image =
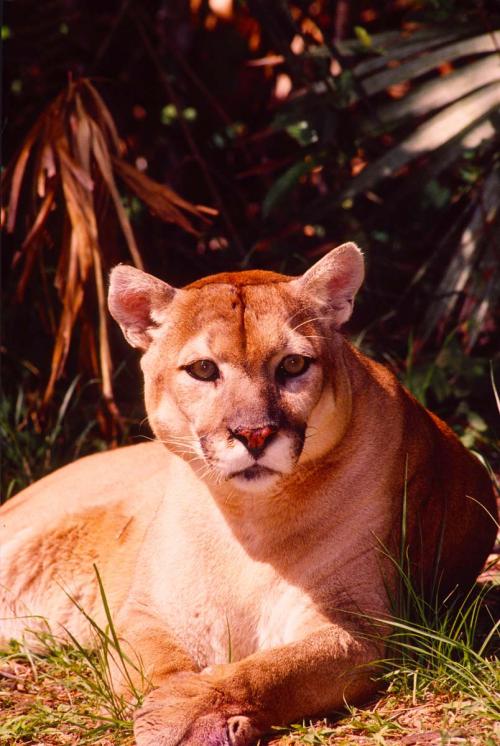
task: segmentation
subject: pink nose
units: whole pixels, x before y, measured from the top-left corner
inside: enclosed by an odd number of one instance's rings
[[[233,435],[244,444],[253,455],[257,455],[263,451],[268,442],[276,433],[278,428],[273,425],[268,425],[263,427],[253,429],[241,427],[233,431]]]

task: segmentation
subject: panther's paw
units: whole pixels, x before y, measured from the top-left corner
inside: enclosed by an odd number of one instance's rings
[[[155,690],[147,696],[142,707],[135,714],[134,732],[137,746],[250,746],[254,741],[257,734],[248,717],[234,712],[234,707],[226,701],[223,692],[211,684],[205,677],[192,673],[183,673],[171,677],[166,684]]]

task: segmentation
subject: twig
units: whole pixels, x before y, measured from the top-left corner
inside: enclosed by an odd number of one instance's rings
[[[175,60],[184,71],[187,76],[199,90],[207,100],[222,122],[226,125],[231,124],[232,119],[222,107],[185,59],[175,48],[167,38],[166,44],[169,52]]]
[[[351,9],[349,0],[337,0],[334,17],[334,37],[333,41],[337,43],[344,40],[347,35],[350,21]]]
[[[123,0],[119,10],[113,21],[112,25],[108,33],[101,43],[95,56],[92,67],[97,68],[108,49],[118,27],[125,15],[132,0]]]

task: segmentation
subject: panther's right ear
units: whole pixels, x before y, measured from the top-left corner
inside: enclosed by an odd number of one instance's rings
[[[145,350],[151,342],[151,331],[157,327],[162,320],[163,313],[171,302],[177,292],[175,288],[149,274],[130,266],[124,265],[118,265],[111,271],[108,298],[108,306],[111,314],[120,326],[126,339],[132,346]]]

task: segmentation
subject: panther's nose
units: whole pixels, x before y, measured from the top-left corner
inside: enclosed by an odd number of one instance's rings
[[[244,444],[247,449],[254,458],[258,458],[269,444],[276,434],[278,430],[277,426],[273,424],[269,424],[259,428],[250,429],[252,428],[239,427],[234,430],[231,430],[231,434],[237,439]]]

